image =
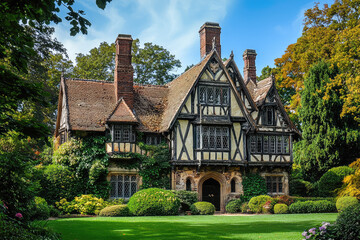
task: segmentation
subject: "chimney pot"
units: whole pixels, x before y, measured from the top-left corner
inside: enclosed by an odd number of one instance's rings
[[[220,40],[221,28],[218,23],[208,22],[206,22],[206,23],[202,25],[199,31],[200,37],[200,54],[201,58],[205,57],[213,48],[213,40],[215,37],[215,42],[214,46],[220,57],[221,57],[221,47]]]

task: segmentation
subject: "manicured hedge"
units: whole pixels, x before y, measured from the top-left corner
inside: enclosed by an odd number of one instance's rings
[[[106,207],[100,211],[99,216],[115,217],[118,216],[131,216],[131,214],[127,205],[112,205],[114,206],[110,206]]]
[[[336,230],[338,235],[337,239],[342,240],[351,240],[360,239],[360,204],[356,204],[356,205],[348,207],[342,212],[341,212],[336,221]]]
[[[342,197],[338,199],[336,203],[336,207],[339,213],[340,212],[341,212],[347,208],[347,207],[355,205],[359,203],[357,199],[357,198],[349,196],[345,196],[347,197]]]
[[[195,215],[213,215],[215,212],[215,207],[212,203],[206,202],[197,202],[192,205],[191,205],[190,209],[192,214]]]
[[[275,203],[274,209],[274,213],[277,214],[284,214],[288,213],[288,210],[289,208],[286,204],[280,203],[276,204]]]
[[[290,213],[319,213],[334,212],[336,211],[336,207],[334,202],[332,202],[325,200],[322,200],[318,201],[310,201],[300,202],[296,202],[290,205],[289,210]]]
[[[316,201],[325,200],[330,201],[335,203],[336,202],[336,198],[330,197],[300,197],[292,196],[291,198],[296,202],[297,202],[301,201],[299,202],[312,201]]]
[[[180,200],[171,191],[157,188],[150,188],[139,191],[133,195],[130,199],[128,203],[128,207],[130,211],[133,215],[140,216],[168,215],[177,215],[180,207]]]
[[[237,213],[241,212],[241,210],[242,200],[238,199],[234,200],[233,200],[229,202],[226,206],[226,208],[225,208],[227,213]]]
[[[270,196],[266,195],[259,195],[261,196],[252,197],[249,202],[249,207],[252,212],[257,213],[261,213],[263,211],[263,207],[267,201],[271,201],[273,199]]]

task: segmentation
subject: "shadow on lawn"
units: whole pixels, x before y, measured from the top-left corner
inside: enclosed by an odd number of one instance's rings
[[[133,221],[129,222],[125,221],[79,221],[73,220],[71,221],[58,221],[49,225],[55,230],[61,232],[64,240],[69,239],[75,240],[90,239],[142,239],[172,240],[181,239],[245,239],[299,239],[301,232],[320,223],[317,221],[301,221],[292,223],[263,221],[245,222],[210,223],[198,222],[200,223],[192,222],[150,221]],[[294,238],[286,238],[289,232]]]

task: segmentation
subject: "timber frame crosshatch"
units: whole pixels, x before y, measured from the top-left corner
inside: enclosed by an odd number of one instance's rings
[[[289,194],[288,182],[289,170],[292,164],[292,142],[301,135],[287,115],[275,86],[275,80],[272,76],[257,82],[255,60],[257,55],[255,50],[247,49],[243,52],[244,71],[242,76],[235,62],[235,57],[232,52],[226,62],[221,59],[220,24],[207,22],[200,29],[200,49],[201,61],[164,86],[144,85],[136,85],[133,81],[133,68],[131,64],[132,36],[121,34],[116,39],[116,48],[114,82],[79,79],[61,79],[55,136],[60,144],[67,140],[69,136],[80,137],[89,134],[105,135],[110,134],[111,138],[106,144],[105,148],[110,157],[108,180],[113,189],[108,193],[111,198],[126,198],[139,189],[142,180],[135,169],[119,168],[115,163],[124,160],[121,153],[131,153],[148,154],[138,144],[134,133],[139,132],[146,144],[156,145],[163,141],[168,144],[171,168],[171,189],[176,190],[190,190],[197,191],[199,200],[206,199],[215,203],[220,211],[224,212],[226,203],[232,199],[237,198],[243,193],[242,182],[243,176],[249,173],[259,173],[267,182],[269,194]],[[203,196],[204,183],[206,193],[215,197]],[[216,191],[211,194],[212,186]]]

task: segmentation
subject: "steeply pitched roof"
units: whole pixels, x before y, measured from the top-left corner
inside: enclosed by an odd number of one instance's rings
[[[190,91],[206,65],[211,56],[213,52],[211,52],[199,63],[194,66],[184,73],[166,85],[168,87],[167,102],[166,107],[165,105],[164,113],[160,128],[160,131],[166,131],[168,130],[181,106],[190,92]]]
[[[134,123],[138,123],[138,122],[135,116],[129,107],[126,103],[126,101],[122,98],[120,98],[114,109],[110,115],[107,120],[107,122],[121,122]]]
[[[252,81],[251,80],[247,82],[247,85],[246,85],[254,101],[257,105],[257,106],[262,105],[270,89],[273,84],[273,80],[272,77],[268,77],[268,78],[262,80],[256,83],[256,84]]]

